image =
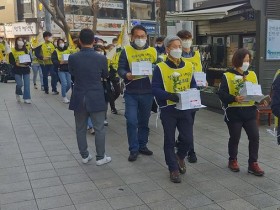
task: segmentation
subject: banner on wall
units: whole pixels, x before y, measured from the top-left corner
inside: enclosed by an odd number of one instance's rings
[[[266,56],[266,60],[280,60],[280,41],[279,43],[280,37],[280,20],[268,19],[267,24],[267,37]]]

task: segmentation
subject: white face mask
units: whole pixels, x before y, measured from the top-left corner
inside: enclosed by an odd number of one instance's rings
[[[183,48],[190,48],[192,44],[192,40],[183,40],[182,43]]]
[[[243,64],[241,68],[243,71],[247,71],[250,65],[250,63],[248,62],[243,62]]]
[[[104,52],[102,51],[95,51],[99,54],[104,55]]]
[[[51,38],[50,36],[48,39],[49,42],[52,42],[53,40],[52,36]]]
[[[144,47],[147,41],[146,39],[135,39],[134,43],[140,48]]]
[[[181,58],[182,53],[182,49],[178,48],[176,49],[174,49],[170,50],[170,55],[174,58],[178,59]]]
[[[19,48],[22,48],[24,46],[24,42],[19,40],[18,42],[17,40],[17,44]]]
[[[64,48],[65,44],[61,43],[63,44],[59,44],[60,49],[61,48]]]
[[[162,44],[157,44],[157,47],[162,47],[164,45]]]
[[[4,39],[0,38],[0,42],[3,42],[3,40]]]

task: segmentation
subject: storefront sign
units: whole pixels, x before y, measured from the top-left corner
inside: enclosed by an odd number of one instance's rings
[[[275,20],[269,19],[267,22],[267,38],[266,55],[266,59],[269,60],[280,60],[280,41],[279,43],[280,37],[280,20]]]
[[[5,38],[14,38],[14,36],[12,24],[5,24],[4,28],[5,26]]]
[[[123,2],[109,2],[99,1],[99,8],[103,8],[118,9],[124,9],[124,7]]]
[[[35,35],[37,34],[36,29],[36,23],[31,23],[19,22],[21,23],[16,23],[12,24],[12,27],[13,33],[15,36],[22,35]]]
[[[142,22],[141,20],[141,25],[144,26],[147,31],[148,36],[149,35],[153,35],[156,34],[156,23],[152,23]]]
[[[85,6],[89,6],[89,2],[91,2],[91,0],[86,1],[88,0],[64,0],[64,4],[67,5],[78,5]]]
[[[98,19],[97,24],[97,31],[121,31],[122,29],[122,25],[124,24],[124,20],[116,20],[102,19]]]

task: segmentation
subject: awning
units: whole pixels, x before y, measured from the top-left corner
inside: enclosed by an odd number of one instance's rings
[[[217,19],[221,19],[227,16],[229,11],[244,5],[245,4],[238,4],[236,5],[226,6],[213,8],[209,9],[197,10],[193,11],[183,12],[172,13],[168,12],[166,15],[166,21],[193,21],[204,20]]]

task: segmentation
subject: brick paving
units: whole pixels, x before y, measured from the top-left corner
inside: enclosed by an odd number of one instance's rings
[[[112,157],[112,163],[97,167],[94,160],[86,165],[82,165],[76,142],[73,112],[68,110],[68,106],[62,103],[60,96],[46,95],[40,90],[32,90],[32,105],[20,104],[16,102],[14,93],[15,83],[11,82],[7,84],[0,83],[0,200],[1,210],[41,210],[45,209],[62,210],[87,210],[132,209],[139,210],[154,209],[159,210],[200,209],[224,209],[233,210],[256,209],[275,210],[280,208],[280,163],[279,148],[273,138],[266,132],[267,126],[263,124],[260,129],[260,145],[259,160],[266,173],[262,178],[247,174],[248,141],[244,132],[239,147],[239,162],[242,170],[238,173],[230,172],[227,168],[227,145],[228,133],[222,115],[205,109],[197,112],[194,130],[195,134],[195,146],[199,161],[195,164],[187,164],[187,173],[183,176],[182,184],[174,184],[169,181],[169,175],[165,164],[163,150],[163,132],[160,120],[156,129],[156,114],[151,115],[150,126],[151,130],[149,148],[155,153],[151,158],[140,155],[137,161],[132,163],[127,161],[128,154],[124,112],[123,98],[118,99],[117,107],[120,111],[118,115],[113,115],[108,112],[109,125],[107,129],[106,142],[106,153]],[[95,150],[92,135],[88,134],[89,150],[94,156]]]

